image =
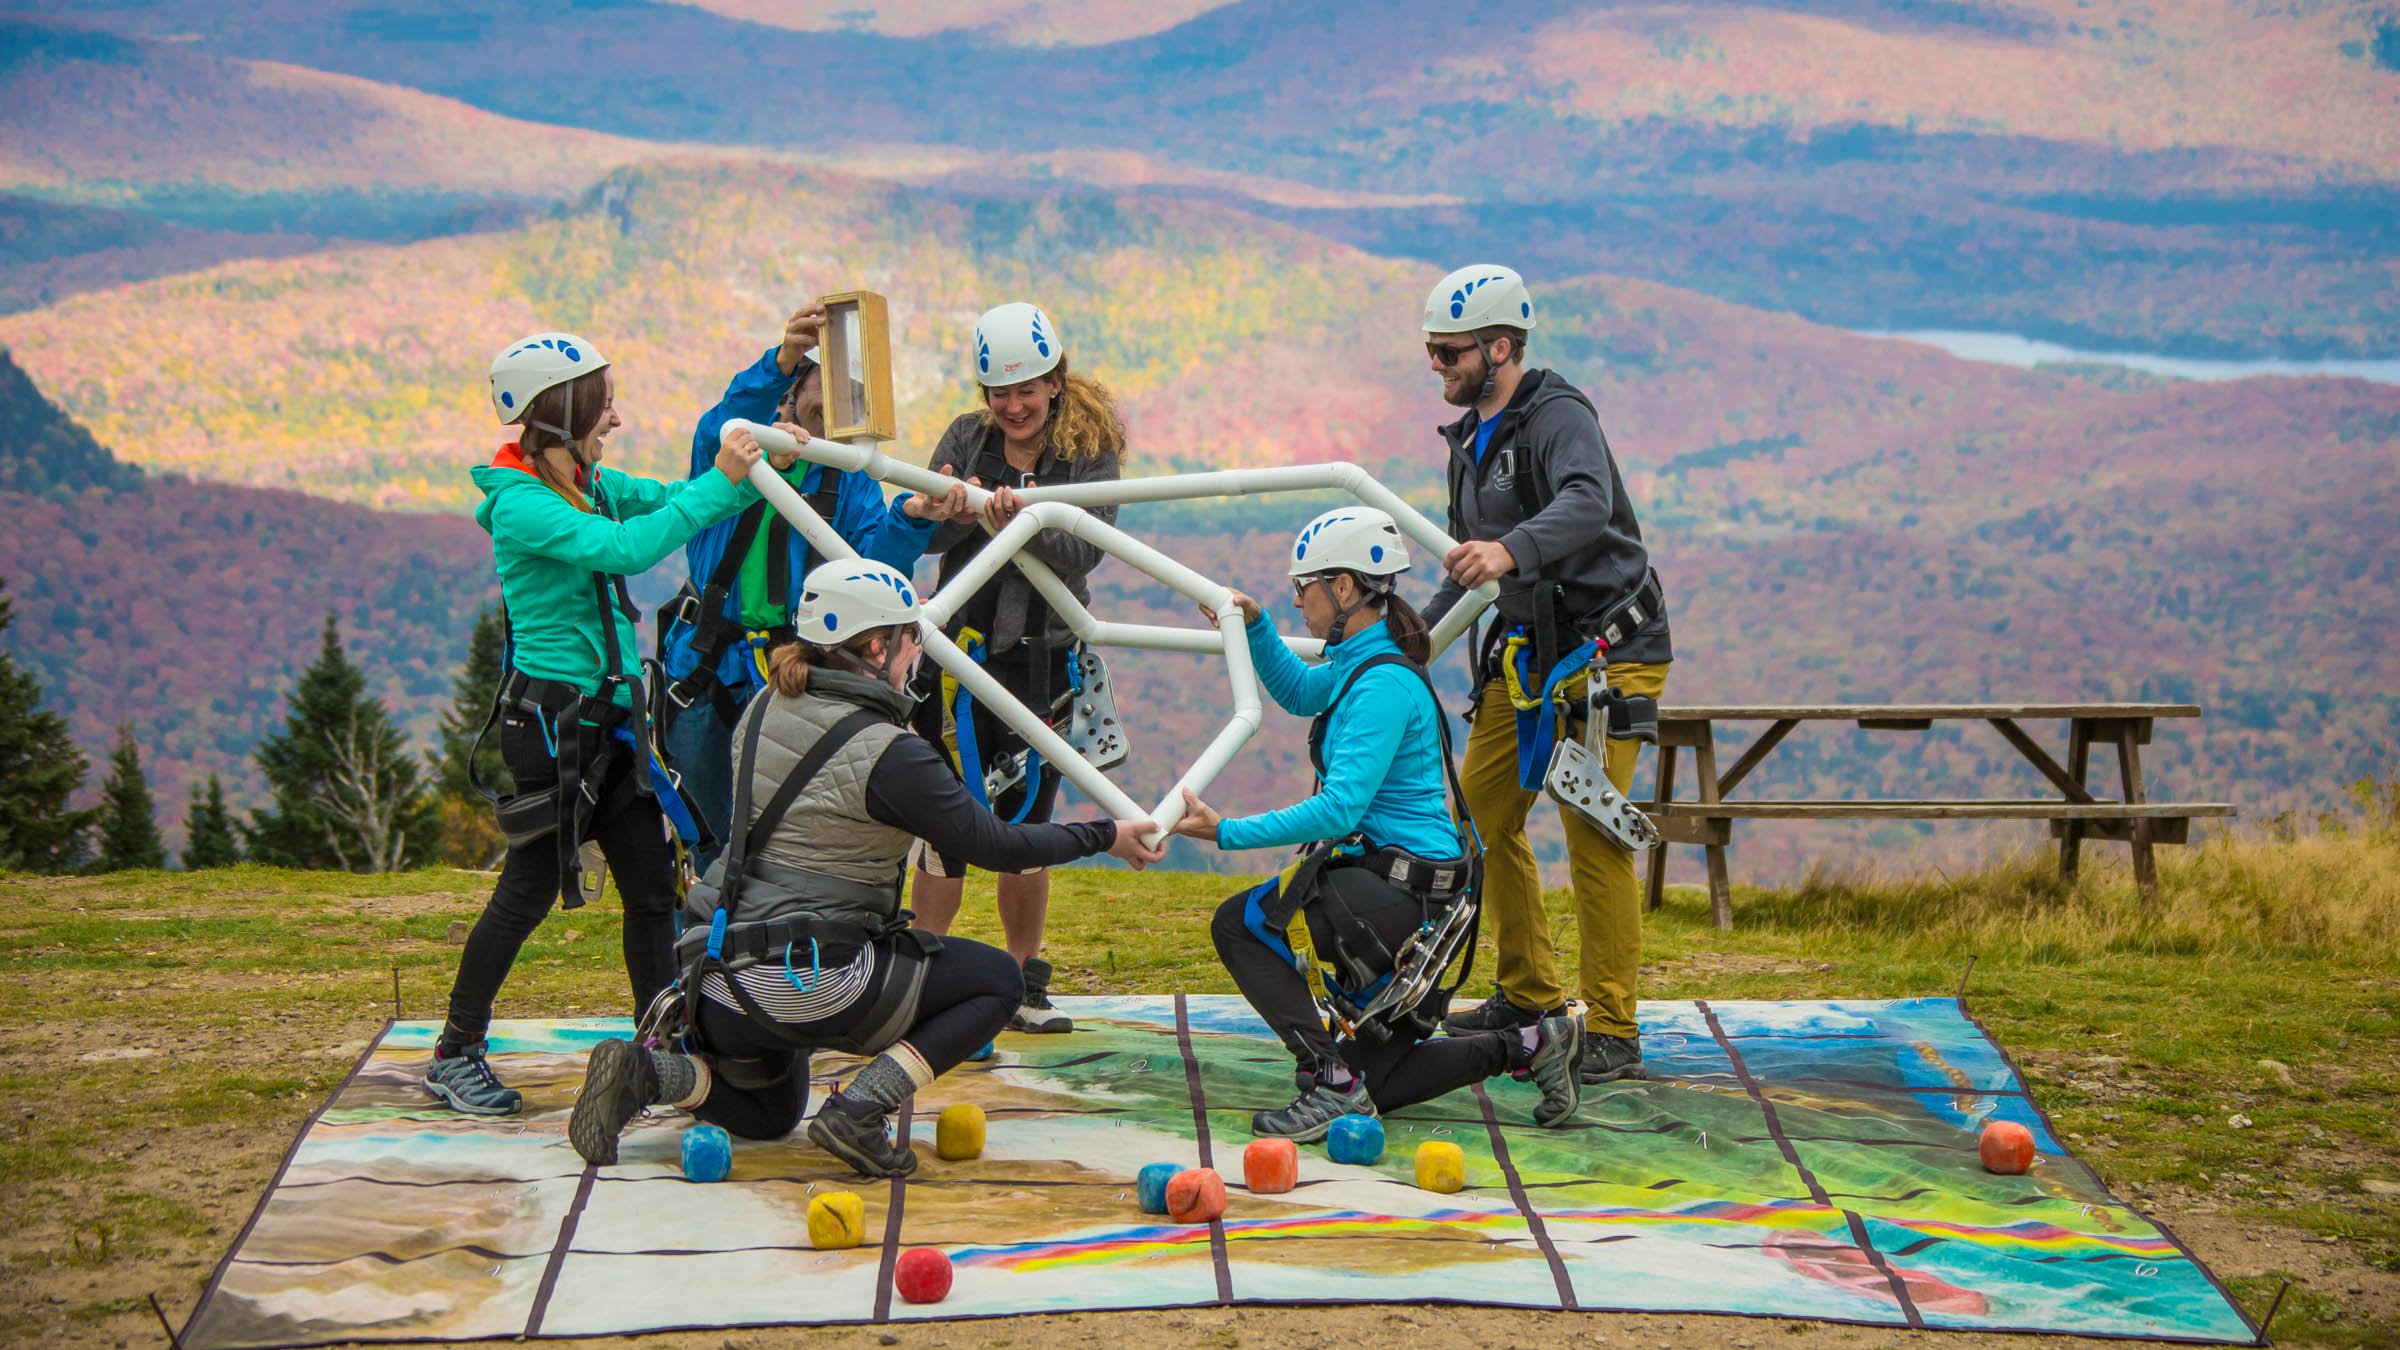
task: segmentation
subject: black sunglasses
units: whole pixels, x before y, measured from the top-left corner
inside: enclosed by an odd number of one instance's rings
[[[1475,344],[1468,344],[1456,346],[1445,346],[1428,341],[1426,348],[1428,356],[1444,368],[1454,367],[1467,353],[1479,350]]]

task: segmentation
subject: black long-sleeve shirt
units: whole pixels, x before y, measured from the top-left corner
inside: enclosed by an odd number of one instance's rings
[[[1114,823],[1107,820],[1011,825],[971,798],[963,783],[930,742],[920,735],[905,734],[895,738],[878,759],[867,780],[867,813],[880,823],[912,833],[939,852],[993,872],[1025,872],[1107,852],[1115,842]]]

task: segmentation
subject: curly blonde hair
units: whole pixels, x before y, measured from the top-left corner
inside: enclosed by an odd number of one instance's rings
[[[1064,356],[1052,374],[1062,382],[1061,395],[1045,429],[1048,442],[1065,461],[1076,462],[1113,450],[1122,458],[1127,454],[1125,429],[1112,395],[1095,379],[1071,372]],[[990,410],[987,390],[985,406],[978,412],[983,427],[996,428],[999,423]]]

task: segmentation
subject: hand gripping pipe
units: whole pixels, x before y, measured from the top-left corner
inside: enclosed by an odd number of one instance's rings
[[[1440,562],[1458,543],[1397,495],[1353,463],[1330,463],[1205,472],[1022,489],[1018,495],[1029,504],[1049,502],[1088,507],[1305,490],[1338,490],[1391,515],[1401,531]],[[917,492],[944,494],[959,481],[878,452],[870,443],[851,445],[817,439],[803,441],[737,419],[726,426],[748,426],[763,444],[780,451],[793,449],[812,462],[852,471]],[[1067,590],[1040,560],[1019,552],[1012,560],[1087,642],[1182,651],[1214,651],[1216,638],[1204,630],[1109,624],[1092,618],[1082,605],[1058,603]],[[1437,657],[1487,610],[1497,596],[1497,584],[1486,583],[1463,596],[1431,631],[1431,648]],[[969,485],[968,502],[979,510],[989,492]],[[1294,649],[1312,657],[1322,650],[1305,650],[1300,641],[1290,641]],[[1077,616],[1102,632],[1075,625]]]
[[[1088,796],[1121,819],[1147,815],[1163,829],[1170,829],[1183,816],[1182,790],[1204,791],[1261,723],[1261,695],[1238,608],[1232,604],[1231,591],[1072,504],[1046,503],[1029,507],[925,606],[918,626],[928,654]],[[1060,529],[1085,539],[1220,616],[1216,645],[1225,661],[1236,704],[1231,720],[1153,810],[1145,812],[944,635],[939,627],[965,598],[996,574],[1014,552],[1043,528]],[[853,558],[857,555],[764,460],[754,465],[749,477],[764,499],[797,528],[822,557]],[[767,450],[851,452],[863,448],[813,440],[803,446],[787,434],[736,419],[725,430],[746,426]],[[920,491],[946,492],[955,481],[917,468]],[[847,469],[838,458],[807,454],[812,461]],[[989,496],[970,486],[970,500]]]

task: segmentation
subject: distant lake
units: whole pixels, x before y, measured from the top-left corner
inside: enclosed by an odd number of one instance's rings
[[[1937,347],[1961,358],[2028,369],[2046,363],[2088,362],[2116,365],[2171,378],[2214,381],[2260,376],[2311,376],[2348,377],[2400,385],[2400,359],[2325,359],[2319,360],[2178,358],[2138,352],[2087,351],[2007,333],[1942,330],[1910,331],[1865,331],[1862,336],[1908,341]]]

